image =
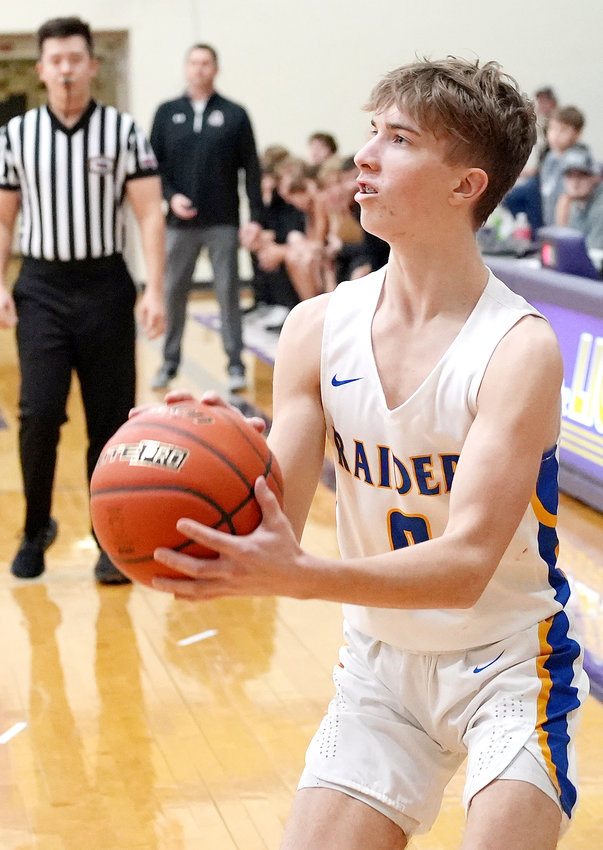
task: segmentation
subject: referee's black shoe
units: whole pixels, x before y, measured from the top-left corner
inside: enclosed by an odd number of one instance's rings
[[[35,578],[42,574],[45,568],[44,553],[57,537],[58,527],[56,520],[50,517],[48,523],[33,536],[23,535],[20,547],[11,565],[11,573],[18,578]]]
[[[107,585],[117,585],[130,584],[131,580],[120,571],[112,562],[106,552],[105,553],[102,549],[94,569],[95,580],[100,584]]]

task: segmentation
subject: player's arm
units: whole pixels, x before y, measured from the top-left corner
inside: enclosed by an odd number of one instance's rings
[[[15,306],[12,296],[7,287],[5,277],[8,264],[11,254],[14,229],[20,203],[20,191],[14,190],[0,189],[0,328],[14,327],[17,320]]]
[[[320,367],[323,323],[328,296],[321,296],[301,302],[289,315],[281,332],[275,366],[273,384],[273,423],[268,440],[283,473],[285,501],[284,510],[299,540],[319,480],[324,460],[326,431],[320,391]]]
[[[541,319],[528,316],[507,334],[492,357],[479,392],[478,411],[463,448],[452,485],[448,525],[441,536],[408,547],[365,558],[335,560],[316,557],[302,550],[274,497],[261,478],[255,487],[264,518],[258,529],[246,537],[226,535],[185,520],[178,523],[181,532],[220,552],[217,561],[196,560],[164,549],[157,559],[197,580],[190,582],[159,582],[159,588],[193,598],[233,595],[281,595],[404,609],[471,607],[481,596],[513,536],[533,494],[543,454],[553,446],[558,436],[560,392],[563,369],[559,349],[551,328]],[[285,507],[298,535],[307,507],[311,483],[316,482],[318,444],[308,439],[307,425],[318,425],[318,415],[310,393],[303,402],[289,406],[285,390],[282,410],[272,440],[273,448],[286,473],[285,492],[295,486],[298,474],[302,490]],[[305,350],[286,346],[283,365],[305,360]],[[312,471],[306,479],[302,471],[307,447]],[[303,365],[294,384],[303,392]],[[303,427],[295,425],[296,410],[302,415]],[[296,315],[303,322],[303,311]]]
[[[156,588],[187,598],[207,598],[230,595],[274,595],[305,596],[307,591],[299,587],[300,573],[299,565],[304,556],[299,541],[322,468],[325,446],[325,426],[320,393],[320,358],[324,312],[328,296],[321,296],[301,303],[290,313],[281,332],[274,377],[273,422],[268,441],[282,471],[284,486],[284,511],[280,507],[261,476],[256,483],[255,492],[262,509],[262,524],[253,534],[237,537],[220,533],[187,519],[178,521],[178,530],[195,540],[207,535],[220,542],[221,558],[209,561],[193,558],[173,550],[159,549],[154,553],[157,561],[189,575],[195,581],[158,578],[153,581]],[[221,548],[231,540],[238,543],[235,557]]]
[[[517,324],[499,344],[486,371],[478,397],[478,412],[462,450],[452,487],[448,525],[439,542],[446,558],[450,558],[453,573],[443,589],[460,605],[472,606],[486,587],[510,542],[534,494],[543,455],[553,449],[559,437],[561,392],[563,363],[556,338],[549,324],[542,319],[530,315]],[[437,604],[445,607],[440,597]]]
[[[163,279],[165,256],[165,225],[161,202],[161,185],[159,177],[151,175],[128,180],[126,184],[126,193],[139,227],[146,274],[145,292],[139,302],[137,309],[138,315],[144,330],[151,337],[159,335],[165,329],[165,306],[163,292]]]

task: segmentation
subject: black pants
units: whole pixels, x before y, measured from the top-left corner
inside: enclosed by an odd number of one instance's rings
[[[252,253],[251,257],[254,276],[251,282],[254,298],[254,304],[262,303],[270,305],[281,305],[291,309],[300,301],[290,279],[283,262],[277,269],[269,272],[260,268],[256,255]]]
[[[26,506],[25,533],[32,536],[47,523],[50,515],[60,426],[67,421],[66,406],[73,370],[80,382],[88,436],[86,463],[89,480],[103,446],[127,417],[135,398],[135,327],[133,311],[136,295],[134,285],[121,255],[97,260],[54,262],[26,259],[14,288],[14,298],[18,315],[17,338],[21,375],[19,448]]]

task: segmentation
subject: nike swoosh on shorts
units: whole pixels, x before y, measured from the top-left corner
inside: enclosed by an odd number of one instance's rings
[[[484,665],[480,667],[476,666],[473,670],[473,673],[476,674],[481,672],[499,660],[502,655],[504,651],[504,649],[496,658],[487,664]]]

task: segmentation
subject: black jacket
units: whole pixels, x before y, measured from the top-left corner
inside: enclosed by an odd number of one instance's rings
[[[150,140],[159,164],[164,196],[168,202],[174,194],[181,193],[189,197],[198,211],[197,216],[189,220],[178,219],[170,210],[166,219],[169,226],[203,227],[221,224],[239,225],[239,170],[245,170],[246,189],[252,221],[261,217],[262,203],[260,184],[260,168],[251,123],[244,108],[213,92],[205,108],[201,131],[196,133],[193,127],[194,112],[190,99],[186,96],[161,104],[155,115]]]

